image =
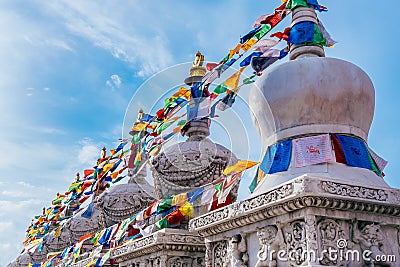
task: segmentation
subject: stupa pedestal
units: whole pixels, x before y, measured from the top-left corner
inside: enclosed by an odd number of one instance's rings
[[[383,187],[368,187],[322,177],[303,175],[291,181],[282,184],[262,194],[201,216],[190,221],[190,229],[205,237],[207,250],[206,255],[207,266],[224,266],[223,263],[228,262],[227,266],[400,266],[400,190]],[[380,265],[376,261],[374,265],[366,259],[378,257],[385,258],[386,262]],[[236,243],[239,236],[246,241],[240,246]]]

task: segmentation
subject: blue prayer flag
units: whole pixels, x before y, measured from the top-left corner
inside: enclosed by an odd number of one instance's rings
[[[94,204],[92,201],[87,207],[85,211],[81,214],[81,217],[87,218],[91,218],[92,216],[92,215]]]
[[[240,62],[240,67],[242,67],[250,65],[251,61],[252,58],[258,56],[260,56],[264,53],[260,52],[253,52]]]
[[[192,203],[199,198],[202,194],[204,190],[204,187],[200,187],[202,188],[199,188],[193,191],[187,193],[187,198],[190,203]]]
[[[269,147],[268,148],[260,165],[260,168],[264,173],[269,174],[285,171],[288,169],[291,159],[292,144],[292,140],[288,140],[283,142],[282,142]]]
[[[242,37],[240,39],[240,43],[243,44],[253,37],[258,31],[261,27],[261,26],[258,27],[252,30]]]
[[[345,156],[346,164],[350,166],[364,168],[368,169],[373,170],[369,156],[369,153],[366,145],[364,141],[358,138],[353,137],[349,136],[336,134],[337,137],[341,145],[343,152]]]
[[[289,36],[288,41],[289,42],[293,44],[298,45],[305,43],[312,43],[314,40],[314,27],[315,23],[308,21],[303,21],[305,22],[300,22],[296,24],[291,28]]]

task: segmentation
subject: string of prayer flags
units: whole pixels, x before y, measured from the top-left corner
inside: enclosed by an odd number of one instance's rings
[[[286,140],[288,141],[281,142],[277,144],[268,147],[268,148],[260,165],[260,170],[266,174],[271,174],[288,170],[291,158],[292,144],[292,140]]]
[[[239,160],[235,165],[227,167],[227,168],[223,170],[222,174],[227,175],[231,173],[239,173],[250,168],[260,163],[258,162],[257,162],[246,160]]]
[[[225,178],[223,182],[222,183],[222,189],[220,194],[218,197],[218,204],[221,204],[226,202],[227,197],[235,186],[239,181],[239,179],[240,173],[234,173]]]
[[[235,48],[230,50],[229,58],[232,58],[234,55],[239,53],[242,46],[242,44],[240,43],[238,44],[237,44]]]
[[[261,25],[256,28],[252,30],[242,37],[240,39],[240,44],[244,44],[250,40],[261,28]]]
[[[301,138],[293,140],[294,144],[294,151],[295,167],[302,167],[321,163],[325,163],[333,160],[333,154],[330,137],[328,133],[323,135],[313,136]]]

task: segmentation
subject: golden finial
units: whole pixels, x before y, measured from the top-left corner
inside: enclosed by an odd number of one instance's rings
[[[75,180],[78,181],[80,180],[80,175],[78,171],[76,174],[76,176]]]
[[[106,156],[107,150],[106,152],[106,147],[103,147],[100,155],[100,156],[103,160]]]
[[[195,60],[192,64],[192,67],[199,67],[203,65],[204,59],[204,55],[202,55],[200,51],[198,51],[195,56]]]
[[[140,121],[144,114],[144,112],[142,108],[140,108],[138,112],[137,121]]]

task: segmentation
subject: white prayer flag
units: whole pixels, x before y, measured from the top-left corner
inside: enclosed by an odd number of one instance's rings
[[[331,143],[329,134],[323,134],[325,135],[314,136],[301,138],[293,140],[294,144],[295,164],[296,167],[303,167],[305,166],[333,161],[333,156]]]
[[[386,166],[388,162],[382,158],[377,155],[372,149],[368,148],[369,152],[370,152],[371,156],[377,165],[380,171],[382,172]]]
[[[263,39],[259,41],[258,42],[253,48],[253,50],[257,52],[261,52],[263,53],[270,49],[279,43],[279,41],[271,39]]]

